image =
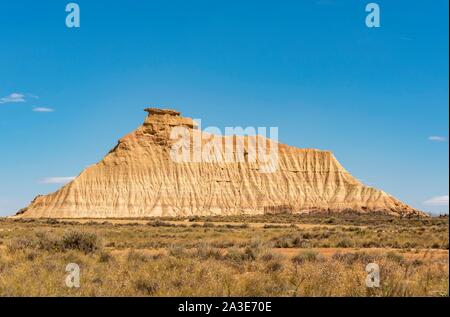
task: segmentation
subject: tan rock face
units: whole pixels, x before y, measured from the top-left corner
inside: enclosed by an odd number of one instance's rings
[[[189,131],[191,140],[200,136],[202,147],[214,136],[200,133],[192,119],[181,117],[178,111],[151,108],[146,110],[149,114],[142,126],[119,140],[118,145],[107,154],[103,160],[83,171],[77,178],[54,193],[36,197],[30,205],[19,212],[17,217],[81,218],[85,217],[102,218],[131,217],[257,214],[284,212],[343,211],[349,209],[362,212],[383,212],[399,215],[425,215],[380,190],[366,186],[354,178],[340,165],[331,152],[312,149],[301,149],[277,143],[277,167],[274,173],[261,173],[262,161],[247,158],[253,142],[273,143],[262,137],[248,136],[241,138],[230,136],[214,138],[223,145],[228,141],[235,145],[242,141],[244,145],[243,154],[234,149],[233,156],[242,156],[241,161],[213,160],[225,156],[224,151],[212,153],[213,161],[175,162],[171,156],[171,150],[179,140],[171,138],[174,127],[182,127]],[[185,146],[191,151],[196,148],[195,141]]]

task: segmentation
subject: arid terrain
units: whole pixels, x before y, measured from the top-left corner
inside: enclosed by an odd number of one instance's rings
[[[173,129],[184,129],[188,138],[182,142],[182,149],[192,150],[206,146],[213,135],[205,135],[196,128],[192,119],[181,117],[178,111],[150,108],[143,125],[119,140],[118,144],[98,163],[91,166],[54,193],[37,197],[13,217],[0,219],[0,296],[448,296],[448,217],[431,217],[381,190],[363,184],[343,168],[331,152],[312,149],[300,149],[258,137],[217,137],[217,145],[243,145],[230,152],[232,161],[223,160],[227,153],[213,150],[212,161],[177,161],[173,156],[173,147],[179,143],[172,138]],[[269,142],[273,148],[276,168],[269,173],[264,169],[266,160],[254,160],[252,153],[256,140],[259,148]]]
[[[0,219],[0,296],[448,296],[448,238],[448,217],[424,218],[403,218],[379,215],[343,213],[342,214],[278,215],[139,219]],[[371,262],[380,266],[380,287],[370,288],[366,286],[366,266]],[[80,287],[67,287],[65,281],[68,274],[66,267],[71,262],[80,266]]]

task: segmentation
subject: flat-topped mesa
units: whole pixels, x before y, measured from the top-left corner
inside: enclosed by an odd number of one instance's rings
[[[167,115],[176,116],[180,116],[181,113],[175,110],[169,109],[151,108],[147,108],[143,110],[149,113],[149,115]]]
[[[175,110],[169,109],[150,108],[146,108],[145,110],[149,114],[145,120],[144,125],[145,127],[152,126],[161,126],[161,125],[169,127],[178,126],[185,126],[192,129],[196,128],[197,124],[190,118],[181,117],[180,115],[181,113]]]

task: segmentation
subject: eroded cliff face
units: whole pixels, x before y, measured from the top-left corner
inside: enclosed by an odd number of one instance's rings
[[[248,136],[241,139],[233,136],[215,137],[216,141],[224,144],[228,141],[235,145],[241,141],[245,147],[243,153],[233,152],[234,157],[243,156],[240,160],[224,161],[225,152],[211,152],[212,161],[195,161],[176,162],[171,155],[175,143],[180,144],[179,139],[173,137],[174,126],[188,130],[191,140],[200,135],[202,147],[213,137],[196,129],[196,124],[189,118],[182,117],[175,110],[145,109],[149,114],[142,126],[119,140],[118,145],[107,154],[103,160],[83,171],[77,178],[54,193],[36,197],[30,205],[19,212],[17,217],[82,218],[86,217],[97,218],[171,216],[256,214],[283,212],[342,211],[349,209],[362,212],[383,212],[398,215],[425,215],[380,190],[366,186],[353,177],[340,165],[331,152],[312,149],[302,149],[276,143],[277,165],[274,172],[261,172],[262,167],[272,163],[248,158],[252,144],[260,142],[270,145],[274,143],[262,137]],[[192,142],[185,145],[186,149],[193,150],[199,145]]]

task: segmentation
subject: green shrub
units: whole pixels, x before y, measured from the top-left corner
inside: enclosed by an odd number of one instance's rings
[[[97,250],[101,249],[100,241],[95,233],[94,233],[72,231],[65,234],[62,238],[61,245],[63,250],[78,250],[83,252],[87,254],[96,252]]]

